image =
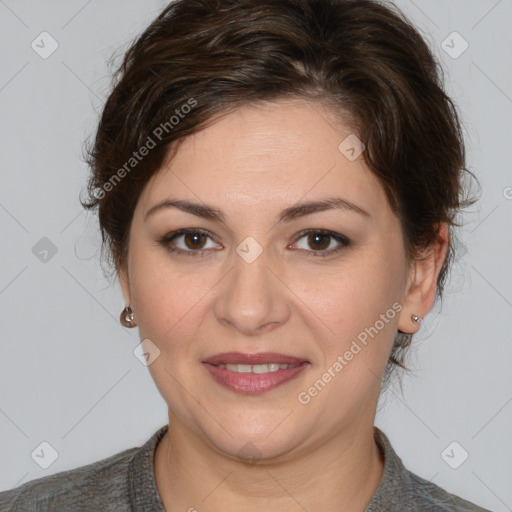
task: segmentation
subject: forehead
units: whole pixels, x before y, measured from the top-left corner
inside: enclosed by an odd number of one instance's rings
[[[220,207],[234,204],[248,208],[280,208],[303,199],[313,200],[335,195],[340,195],[368,210],[385,207],[386,200],[381,185],[365,164],[363,155],[355,159],[347,149],[362,150],[357,145],[356,135],[324,104],[305,100],[288,100],[241,107],[224,116],[208,127],[183,139],[176,152],[149,181],[139,199],[140,207],[146,210],[153,204],[170,196],[216,204]]]

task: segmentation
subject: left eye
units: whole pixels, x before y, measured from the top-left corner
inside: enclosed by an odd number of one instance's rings
[[[320,256],[329,255],[336,252],[349,245],[349,240],[344,236],[338,233],[322,230],[308,230],[300,233],[297,240],[306,239],[306,246],[312,247],[314,251],[310,251],[307,247],[298,247],[312,253],[311,256]],[[332,248],[331,243],[333,239],[339,243],[337,247]]]

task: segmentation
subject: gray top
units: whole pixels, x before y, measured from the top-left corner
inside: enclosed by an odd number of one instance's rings
[[[165,512],[155,481],[153,461],[155,448],[167,430],[167,424],[155,432],[143,446],[131,448],[90,464],[30,481],[11,490],[0,493],[0,512],[70,512],[112,511],[119,512]],[[436,485],[408,471],[394,450],[385,434],[374,426],[375,439],[384,456],[385,466],[381,481],[365,512],[402,512],[445,511],[490,512],[448,492]]]

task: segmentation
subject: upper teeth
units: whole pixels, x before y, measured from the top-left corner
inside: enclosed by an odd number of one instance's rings
[[[255,365],[241,364],[219,364],[218,367],[221,368],[226,368],[227,370],[242,373],[254,373],[261,374],[271,372],[275,372],[281,369],[286,369],[296,367],[299,363],[293,365],[274,363],[267,364],[259,364]]]

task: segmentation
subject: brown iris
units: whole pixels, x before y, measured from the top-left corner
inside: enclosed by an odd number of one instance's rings
[[[314,249],[315,247],[313,246],[317,245],[316,249],[319,250],[327,248],[329,245],[329,240],[330,236],[325,234],[317,233],[313,234],[308,235],[308,242]],[[318,239],[322,239],[328,242],[325,244],[319,244],[323,246],[322,247],[318,247]]]
[[[202,245],[201,248],[196,242],[201,238],[206,239],[207,237],[208,236],[202,233],[186,233],[183,235],[185,243],[189,248],[194,249],[202,249]],[[191,245],[188,245],[187,240],[187,239],[191,239],[192,241]]]

